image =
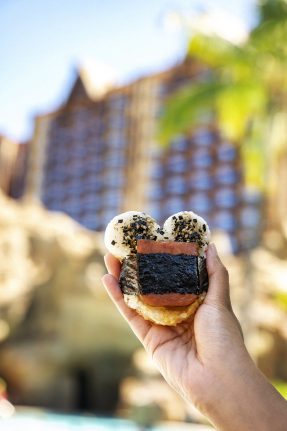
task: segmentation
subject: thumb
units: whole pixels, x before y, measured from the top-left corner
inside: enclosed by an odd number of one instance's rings
[[[216,306],[224,306],[231,310],[231,306],[229,290],[229,280],[228,271],[222,263],[218,255],[217,250],[214,244],[210,244],[207,251],[207,268],[209,279],[209,285],[208,292],[206,297],[205,302]]]

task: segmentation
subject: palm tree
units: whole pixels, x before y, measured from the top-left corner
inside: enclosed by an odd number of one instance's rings
[[[187,54],[207,67],[211,71],[207,78],[197,80],[182,89],[167,102],[164,113],[160,121],[159,140],[163,143],[168,143],[171,138],[200,124],[203,112],[212,111],[223,135],[240,148],[245,169],[245,180],[248,187],[263,189],[272,205],[276,205],[277,223],[287,238],[287,227],[283,222],[287,209],[287,199],[285,195],[287,187],[287,109],[287,0],[261,0],[257,7],[258,22],[243,43],[235,44],[219,36],[207,35],[197,31],[190,40]],[[273,179],[276,171],[284,183]]]

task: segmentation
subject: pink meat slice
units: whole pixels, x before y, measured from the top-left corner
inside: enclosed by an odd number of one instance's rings
[[[188,243],[171,241],[138,240],[137,243],[137,252],[141,254],[148,254],[163,253],[175,255],[185,254],[186,255],[198,256],[199,252],[199,247],[197,243],[193,242]],[[161,307],[176,307],[187,306],[197,300],[198,296],[194,294],[185,293],[185,294],[173,292],[175,293],[152,294],[140,295],[141,300],[147,305]]]

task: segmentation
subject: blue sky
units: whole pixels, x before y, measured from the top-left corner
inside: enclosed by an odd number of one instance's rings
[[[16,140],[25,140],[31,136],[34,116],[54,109],[64,100],[75,77],[76,67],[89,59],[94,59],[107,64],[113,68],[120,82],[131,80],[143,74],[167,67],[183,56],[186,41],[183,32],[169,32],[164,25],[164,17],[168,11],[176,10],[183,13],[199,9],[204,5],[211,5],[226,9],[250,23],[254,1],[249,0],[205,0],[199,1],[171,0],[0,0],[0,26],[1,30],[0,47],[1,60],[0,77],[0,133],[5,134]]]

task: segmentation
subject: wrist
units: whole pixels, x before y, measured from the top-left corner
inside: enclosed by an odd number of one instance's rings
[[[210,381],[214,383],[210,389],[210,396],[205,396],[205,402],[198,406],[200,409],[217,429],[221,431],[229,431],[232,429],[238,431],[245,431],[249,430],[256,431],[282,431],[286,430],[287,416],[287,403],[273,387],[256,367],[248,355],[243,363],[241,360],[238,366],[231,367],[224,373],[213,370]]]

